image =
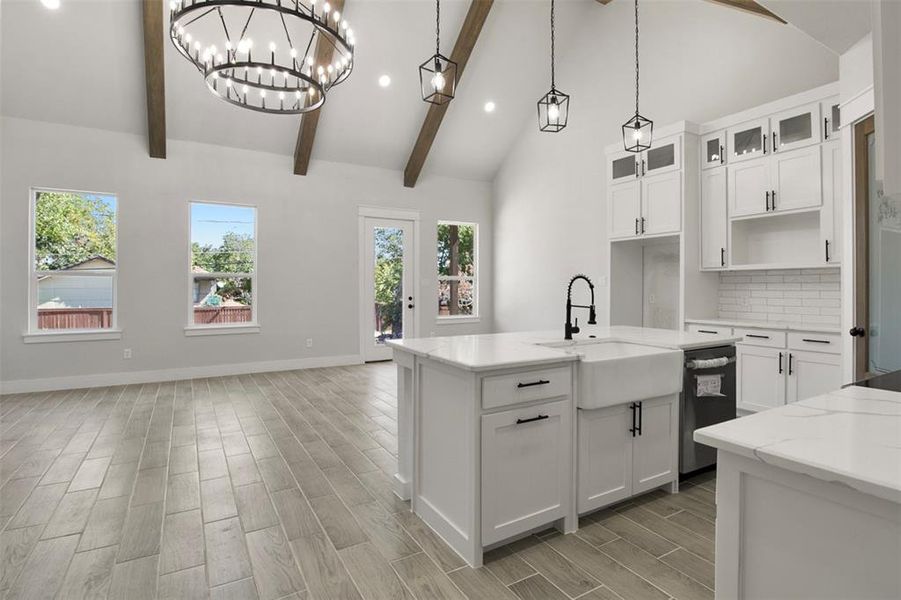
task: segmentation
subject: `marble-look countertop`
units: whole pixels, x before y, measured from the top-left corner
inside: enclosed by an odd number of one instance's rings
[[[713,318],[706,319],[698,318],[686,318],[684,322],[694,324],[705,324],[726,326],[744,328],[761,328],[777,330],[796,331],[837,334],[841,334],[841,327],[837,326],[832,326],[812,324],[798,324],[774,321],[734,320],[729,319]]]
[[[695,441],[725,451],[826,481],[841,483],[861,492],[901,504],[901,393],[853,386],[841,390],[696,430],[694,434]]]
[[[579,360],[579,356],[566,352],[560,347],[549,347],[545,344],[564,344],[562,328],[558,331],[540,331],[420,338],[408,338],[401,340],[390,340],[385,342],[397,351],[407,352],[468,370],[478,371],[518,366],[529,366]],[[584,326],[579,334],[574,336],[573,344],[612,341],[632,343],[672,349],[693,349],[732,344],[741,339],[733,336],[714,336],[675,330],[620,326],[605,327],[595,326]]]

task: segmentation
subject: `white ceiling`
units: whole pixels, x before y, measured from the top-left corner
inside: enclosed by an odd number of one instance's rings
[[[818,0],[813,7],[811,0],[758,0],[766,7],[837,54],[842,54],[870,31],[870,3],[862,0]]]
[[[1,110],[3,115],[143,134],[146,130],[140,0],[63,0],[59,11],[47,11],[38,0],[4,0],[0,25],[0,65],[2,76]],[[419,97],[418,65],[433,52],[434,2],[422,0],[347,0],[345,14],[358,37],[355,69],[348,81],[333,90],[324,106],[312,158],[402,170],[428,107]],[[496,0],[428,159],[424,173],[491,181],[519,135],[535,120],[535,103],[548,89],[548,0]],[[708,62],[720,69],[755,61],[756,53],[746,51],[763,40],[789,52],[802,48],[792,59],[820,61],[825,58],[806,47],[806,36],[793,28],[698,0],[653,0],[642,5],[649,22],[660,21],[669,35],[643,38],[643,65],[648,72],[709,68]],[[166,42],[167,137],[289,155],[294,153],[299,117],[258,114],[226,104],[210,94],[194,69]],[[616,42],[604,45],[610,50],[591,59],[592,69],[580,75],[609,85],[615,96],[628,96],[631,47],[631,2],[619,0],[605,7],[592,0],[557,0],[558,64],[584,46],[577,39],[615,32]],[[681,32],[704,35],[702,18],[720,44],[731,39],[741,51],[722,54],[713,46],[693,57],[691,63],[669,65],[670,44],[678,44]],[[445,0],[442,4],[443,51],[449,54],[469,1]],[[579,103],[595,104],[599,98],[574,97],[574,117]],[[393,78],[390,88],[379,88],[377,80],[382,73]],[[496,102],[496,112],[487,115],[482,108],[487,99]],[[745,106],[724,106],[723,114]],[[579,87],[571,81],[561,89]]]

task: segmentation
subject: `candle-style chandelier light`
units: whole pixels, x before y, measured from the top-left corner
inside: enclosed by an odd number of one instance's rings
[[[174,0],[170,5],[170,38],[180,53],[198,69],[211,92],[231,104],[261,112],[279,114],[299,114],[313,111],[321,107],[329,90],[346,79],[353,69],[355,40],[353,31],[341,15],[326,2],[317,8],[316,0],[310,0],[308,5],[298,0]],[[332,46],[332,57],[328,64],[317,64],[313,54],[321,40]]]
[[[555,0],[551,0],[550,25],[551,90],[537,102],[539,127],[541,132],[559,132],[567,125],[570,96],[556,89],[555,84]]]
[[[653,127],[653,121],[639,114],[639,23],[638,0],[634,0],[635,35],[635,114],[622,127],[624,146],[625,150],[630,152],[639,153],[650,148],[652,143]]]

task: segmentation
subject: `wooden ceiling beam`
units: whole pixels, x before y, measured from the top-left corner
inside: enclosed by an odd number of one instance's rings
[[[142,0],[142,10],[147,113],[149,152],[150,157],[165,159],[167,150],[166,129],[165,83],[164,62],[164,11],[163,0]]]
[[[706,0],[712,3],[718,4],[740,10],[766,18],[776,21],[782,24],[786,24],[787,22],[761,5],[757,2],[753,0]],[[600,4],[605,5],[609,4],[613,0],[595,0]]]
[[[321,112],[326,107],[324,105],[317,110],[302,115],[294,155],[294,175],[307,175]],[[331,64],[334,52],[334,46],[325,39],[319,35],[315,48],[313,57],[316,65],[326,65]],[[345,0],[330,0],[332,9],[344,13]]]
[[[439,105],[430,104],[425,118],[404,171],[404,186],[411,188],[415,186],[448,108],[452,102]],[[494,0],[472,0],[463,24],[456,40],[450,59],[457,63],[457,87],[492,6]]]

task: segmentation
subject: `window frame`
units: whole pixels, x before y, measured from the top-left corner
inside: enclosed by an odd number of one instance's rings
[[[471,280],[473,287],[473,307],[472,314],[464,315],[440,315],[440,308],[436,318],[437,322],[445,324],[452,323],[480,322],[480,254],[479,223],[455,220],[438,220],[435,227],[436,237],[435,251],[437,260],[437,232],[439,226],[446,225],[469,226],[473,227],[473,273],[472,277],[464,276],[448,276],[437,274],[438,267],[435,262],[436,274],[436,283],[440,285],[441,281],[460,281]]]
[[[27,288],[27,327],[23,337],[25,343],[65,341],[86,341],[116,339],[121,339],[121,330],[118,321],[118,272],[120,263],[119,228],[119,214],[120,198],[118,193],[37,186],[30,186],[29,191],[29,215],[28,250],[27,254],[29,282]],[[36,269],[36,230],[36,206],[38,194],[43,192],[101,196],[107,196],[115,198],[115,217],[116,229],[115,250],[116,256],[114,269],[87,269],[65,272],[64,276],[95,276],[110,277],[112,286],[110,328],[50,329],[38,329],[38,277],[62,273],[60,270],[40,271]]]
[[[184,329],[186,336],[195,336],[250,333],[259,333],[260,329],[258,318],[258,260],[259,250],[258,245],[259,211],[257,205],[237,202],[233,202],[202,200],[189,200],[187,208],[187,289],[187,314],[186,325]],[[253,259],[253,273],[208,273],[215,278],[242,278],[251,280],[251,320],[247,322],[228,324],[198,324],[194,322],[194,283],[196,274],[192,271],[193,265],[193,250],[192,209],[194,205],[206,205],[247,208],[252,209],[254,222],[253,231],[254,240]]]

